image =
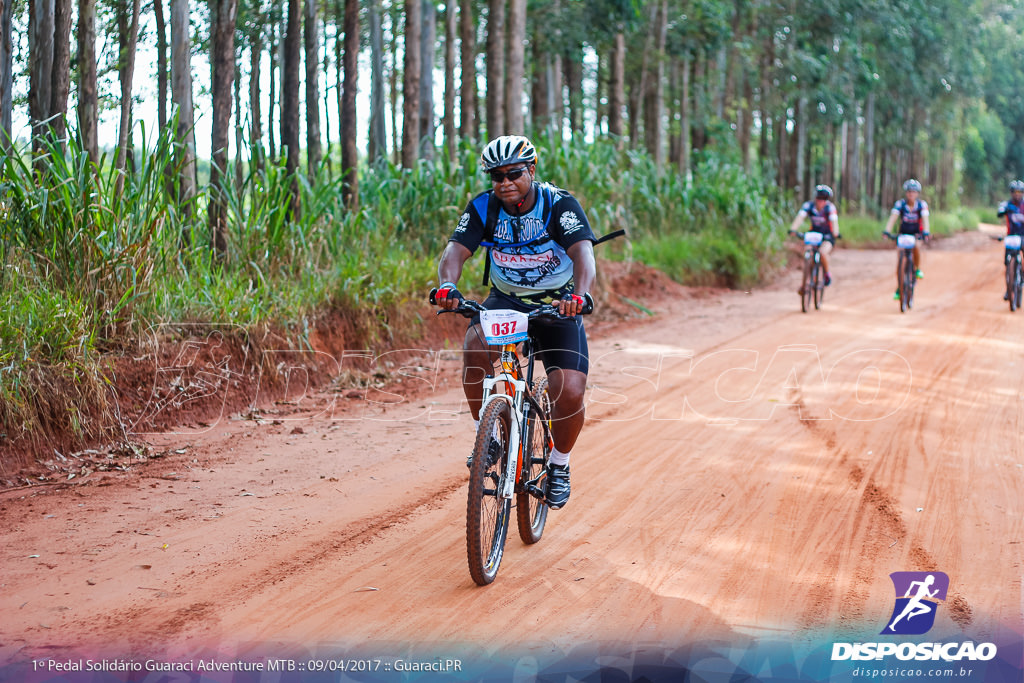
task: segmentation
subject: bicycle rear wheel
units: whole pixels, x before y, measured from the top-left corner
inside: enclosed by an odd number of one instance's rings
[[[912,259],[905,251],[901,250],[900,257],[900,270],[901,274],[900,297],[900,311],[905,312],[910,309],[912,297],[913,277],[914,277]],[[908,272],[910,276],[908,279]]]
[[[544,481],[542,475],[548,462],[551,446],[543,425],[550,420],[551,401],[549,396],[547,378],[534,381],[532,394],[543,412],[539,414],[535,409],[530,412],[527,429],[528,439],[524,445],[522,472],[522,488],[517,492],[516,504],[518,529],[520,537],[525,544],[533,544],[541,539],[546,521],[548,508],[542,497],[538,498],[530,493],[528,486],[535,486],[540,492],[544,492]]]
[[[467,557],[471,576],[478,585],[486,585],[492,582],[496,576],[502,559],[509,523],[512,500],[501,498],[500,493],[503,475],[507,467],[512,415],[508,402],[499,399],[488,404],[481,417],[473,453],[473,463],[470,473],[467,512]]]
[[[1010,289],[1010,310],[1016,310],[1021,307],[1021,287],[1024,276],[1021,271],[1021,257],[1019,251],[1010,263],[1010,265],[1013,269],[1013,274],[1010,279],[1011,286]]]
[[[1022,288],[1024,288],[1024,269],[1021,262],[1021,255],[1019,251],[1014,260],[1015,264],[1015,269],[1014,286],[1011,295],[1011,301],[1015,301],[1016,309],[1020,309],[1022,301]]]

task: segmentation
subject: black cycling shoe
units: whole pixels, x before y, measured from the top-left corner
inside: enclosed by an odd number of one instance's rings
[[[559,509],[564,506],[570,496],[570,472],[568,466],[561,466],[553,464],[549,464],[547,468],[546,485],[546,503],[550,509]]]

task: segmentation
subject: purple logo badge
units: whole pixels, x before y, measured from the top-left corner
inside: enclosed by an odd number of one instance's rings
[[[933,626],[939,602],[946,600],[949,583],[949,578],[944,572],[893,572],[890,576],[894,585],[896,599],[892,615],[881,634],[919,635],[928,632]]]

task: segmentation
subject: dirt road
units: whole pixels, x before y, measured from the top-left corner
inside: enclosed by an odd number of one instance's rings
[[[893,300],[895,253],[839,249],[835,258],[835,281],[821,312],[799,313],[796,272],[769,288],[745,292],[676,291],[644,301],[658,314],[648,322],[598,325],[592,332],[592,366],[587,425],[572,457],[573,495],[565,509],[551,513],[543,541],[527,548],[511,533],[498,580],[486,589],[473,585],[465,561],[465,464],[472,436],[450,352],[434,353],[407,371],[409,392],[311,393],[293,405],[272,406],[257,420],[228,416],[213,425],[148,438],[165,457],[125,473],[93,473],[79,485],[0,493],[3,573],[0,594],[0,671],[12,678],[41,657],[100,656],[164,660],[289,656],[305,659],[346,652],[379,657],[462,657],[512,678],[601,650],[637,658],[709,642],[741,649],[754,642],[876,641],[894,606],[893,571],[942,571],[950,577],[949,593],[927,638],[997,642],[1016,673],[1024,625],[1024,313],[1011,314],[1001,298],[1000,248],[980,233],[957,236],[927,251],[915,309],[902,316]]]

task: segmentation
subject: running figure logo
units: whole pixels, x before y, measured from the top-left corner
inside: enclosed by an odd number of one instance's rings
[[[896,596],[895,607],[887,625],[880,634],[920,635],[930,630],[933,626],[939,601],[946,600],[949,583],[949,577],[944,572],[893,572],[890,576],[893,582]]]

